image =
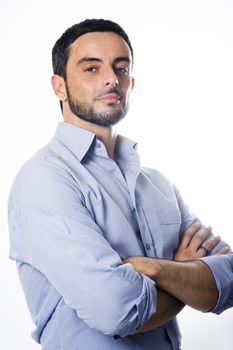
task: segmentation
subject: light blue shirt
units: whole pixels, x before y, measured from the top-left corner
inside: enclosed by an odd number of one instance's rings
[[[135,272],[131,264],[122,264],[122,258],[138,255],[171,260],[184,231],[197,219],[188,209],[176,188],[158,171],[145,168],[141,168],[135,143],[121,136],[116,141],[115,161],[110,159],[103,144],[91,132],[66,123],[60,123],[53,140],[24,165],[17,176],[12,188],[9,201],[9,220],[11,247],[10,255],[17,263],[19,275],[35,327],[32,337],[42,344],[43,350],[143,350],[177,350],[180,346],[180,336],[176,318],[163,326],[148,332],[135,335],[136,330],[147,321],[156,310],[156,284],[144,275]],[[202,260],[208,264],[214,275],[219,292],[219,301],[212,311],[218,313],[233,305],[233,255],[207,257]]]

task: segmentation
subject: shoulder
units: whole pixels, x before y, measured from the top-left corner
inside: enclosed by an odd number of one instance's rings
[[[10,201],[12,198],[20,202],[25,201],[38,205],[43,204],[49,205],[49,203],[56,203],[58,201],[65,201],[67,196],[72,196],[77,194],[77,184],[72,175],[72,169],[69,165],[69,154],[63,154],[67,151],[60,147],[56,141],[51,141],[50,143],[40,150],[21,167],[13,183],[10,194]]]
[[[174,186],[172,182],[162,173],[159,170],[146,167],[142,167],[141,170],[141,176],[145,177],[151,181],[152,183],[158,187],[165,187],[174,188]]]

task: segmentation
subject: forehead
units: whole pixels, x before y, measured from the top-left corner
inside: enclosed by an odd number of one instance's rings
[[[131,52],[127,44],[121,36],[113,32],[90,32],[92,33],[87,33],[83,35],[78,38],[71,44],[70,49],[70,59],[78,58],[79,59],[83,57],[94,57],[102,59],[114,59],[118,57],[129,57],[130,61],[132,62]]]

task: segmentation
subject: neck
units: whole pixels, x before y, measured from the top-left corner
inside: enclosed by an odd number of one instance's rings
[[[109,127],[105,127],[94,124],[83,120],[75,116],[70,114],[66,115],[64,113],[64,121],[71,124],[75,125],[79,127],[87,130],[95,134],[100,141],[105,145],[108,155],[111,159],[114,159],[114,151],[117,134],[116,132],[116,128],[113,126]]]

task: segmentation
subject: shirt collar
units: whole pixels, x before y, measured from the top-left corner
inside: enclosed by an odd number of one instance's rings
[[[137,154],[137,143],[121,135],[118,135],[116,140],[115,151],[115,155],[117,158],[128,159],[128,157],[133,155]]]
[[[90,147],[96,137],[97,136],[93,133],[85,129],[83,129],[72,124],[64,122],[60,122],[57,127],[55,135],[55,139],[57,139],[66,147],[81,161],[86,154]]]
[[[90,148],[93,143],[94,143],[94,148],[95,150],[97,144],[93,142],[97,140],[97,138],[95,134],[87,130],[66,122],[60,122],[57,127],[55,135],[55,139],[59,140],[65,147],[67,147],[81,162],[84,157]],[[116,142],[116,157],[124,160],[128,160],[130,156],[134,155],[138,152],[136,151],[137,147],[137,143],[118,134]],[[98,139],[98,143],[102,143],[99,141]]]

